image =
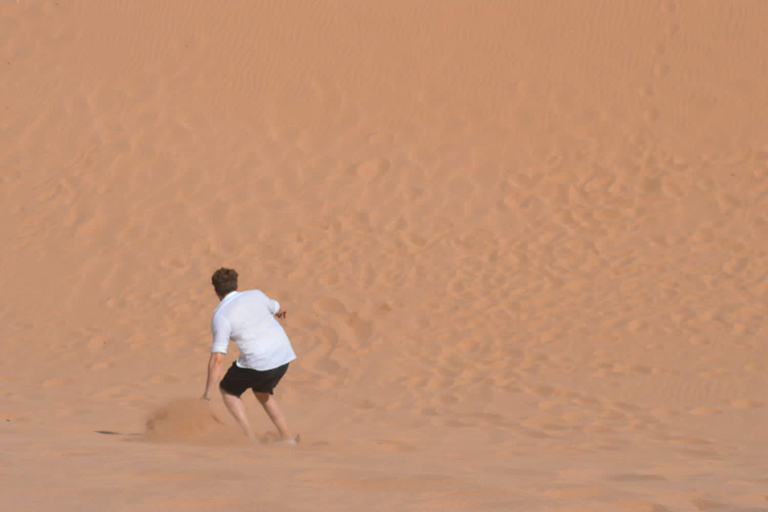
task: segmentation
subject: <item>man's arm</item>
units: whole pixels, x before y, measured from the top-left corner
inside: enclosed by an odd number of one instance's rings
[[[220,315],[215,314],[212,320],[212,328],[213,340],[211,350],[211,354],[208,364],[207,380],[205,390],[202,399],[209,400],[218,381],[221,371],[224,355],[227,351],[231,332],[231,327],[227,319]]]
[[[281,311],[281,306],[279,302],[270,298],[265,296],[268,302],[268,308],[270,312],[274,316],[279,319],[285,319],[286,315],[286,311]]]
[[[208,366],[207,379],[205,391],[202,397],[203,400],[209,401],[212,393],[218,381],[220,375],[224,357],[222,353],[215,352],[210,355]]]

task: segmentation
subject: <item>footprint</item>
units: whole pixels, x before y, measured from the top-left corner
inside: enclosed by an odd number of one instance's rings
[[[342,368],[340,364],[336,361],[328,357],[324,357],[324,358],[317,362],[317,368],[324,372],[338,377],[341,373]]]
[[[179,382],[180,378],[176,376],[172,375],[158,375],[150,378],[150,382],[155,384]]]
[[[622,473],[610,477],[609,476],[610,480],[627,482],[639,482],[662,481],[666,481],[667,479],[660,475],[652,474],[630,473]]]
[[[722,411],[718,407],[710,406],[700,406],[694,408],[689,411],[690,414],[697,415],[708,415],[706,416],[718,414]]]
[[[389,133],[372,133],[367,136],[367,142],[370,144],[389,144],[393,143],[394,139],[393,135]]]
[[[64,377],[57,377],[44,380],[41,384],[41,388],[46,388],[57,387],[71,383],[72,379]]]
[[[692,449],[687,448],[678,450],[685,455],[699,459],[708,460],[719,460],[723,458],[716,451],[712,450],[696,449]]]
[[[607,494],[606,490],[601,488],[577,487],[572,488],[560,489],[554,489],[546,492],[548,495],[563,499],[578,500],[593,499]]]
[[[360,401],[352,402],[350,405],[352,408],[364,410],[368,410],[376,408],[375,403],[369,399],[364,399]]]
[[[631,365],[631,370],[637,373],[647,375],[655,373],[654,370],[657,370],[654,368],[652,368],[641,365]]]
[[[654,108],[649,108],[651,109],[647,109],[643,115],[644,119],[648,122],[655,122],[659,120],[660,116],[660,112],[658,109]]]
[[[379,177],[386,173],[391,167],[390,161],[385,158],[376,157],[371,159],[360,162],[354,168],[356,175],[365,180],[368,181]]]
[[[550,397],[554,395],[559,394],[555,388],[545,385],[540,386],[532,386],[526,390],[528,390],[533,393],[545,397]]]
[[[717,368],[709,370],[707,370],[703,371],[698,374],[700,377],[708,378],[706,377],[716,377],[724,375],[728,372],[727,371],[723,369]]]
[[[707,499],[701,498],[697,498],[693,500],[692,499],[692,503],[698,510],[702,511],[715,510],[720,509],[725,510],[725,505],[715,501]]]
[[[665,418],[678,415],[680,411],[670,408],[657,408],[650,411],[651,416],[658,418]]]
[[[714,443],[706,439],[698,438],[692,438],[687,437],[683,438],[679,438],[678,441],[682,444],[700,446],[710,446]]]
[[[7,413],[3,415],[4,419],[4,423],[7,425],[12,425],[15,423],[27,423],[32,419],[28,416],[24,416],[16,415],[11,413]]]
[[[360,318],[357,314],[353,314],[349,316],[348,324],[353,330],[358,341],[368,341],[371,336],[373,332],[373,328],[371,322]]]
[[[378,440],[376,444],[380,447],[390,451],[407,452],[415,451],[416,447],[409,443],[401,441],[393,440]]]
[[[341,314],[347,314],[347,310],[343,303],[336,299],[332,298],[327,298],[323,299],[319,299],[314,302],[314,306],[322,312],[326,313]]]
[[[680,28],[679,24],[675,23],[671,23],[667,28],[666,32],[667,36],[672,37],[678,34]]]
[[[109,362],[104,361],[100,361],[93,364],[88,367],[89,370],[98,370],[110,368],[114,366],[114,364]]]
[[[677,10],[677,4],[675,0],[663,0],[660,4],[660,9],[663,13],[670,14],[674,14]]]
[[[668,65],[659,63],[654,66],[654,70],[653,71],[655,76],[661,78],[662,78],[668,75],[670,71],[670,69]]]
[[[617,503],[615,510],[619,510],[629,512],[669,512],[669,509],[657,503],[646,501],[634,501],[628,502]]]
[[[760,402],[752,400],[744,399],[738,399],[730,402],[731,407],[735,409],[749,409],[762,407],[764,404]]]
[[[655,91],[652,85],[648,85],[641,87],[639,90],[641,97],[646,98],[651,98],[655,96]]]

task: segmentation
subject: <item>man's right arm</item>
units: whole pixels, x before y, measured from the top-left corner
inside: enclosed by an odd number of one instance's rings
[[[223,361],[223,356],[226,354],[231,333],[231,327],[227,319],[219,315],[215,315],[212,320],[212,331],[213,339],[207,371],[206,387],[202,398],[206,400],[210,400],[210,394],[212,393],[220,375],[221,368]]]
[[[212,352],[210,356],[208,366],[206,385],[202,400],[210,401],[214,388],[218,382],[222,367],[224,354],[216,352]]]

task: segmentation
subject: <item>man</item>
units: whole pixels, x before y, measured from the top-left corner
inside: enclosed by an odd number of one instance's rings
[[[240,354],[219,384],[225,405],[249,439],[255,440],[241,396],[245,390],[252,389],[256,397],[278,430],[280,437],[279,444],[295,445],[299,437],[293,438],[273,393],[275,387],[286,372],[289,364],[296,356],[285,332],[275,317],[284,318],[285,312],[280,313],[280,304],[258,290],[239,292],[237,283],[238,275],[234,269],[220,268],[212,275],[212,284],[220,302],[213,315],[212,324],[213,341],[209,360],[206,387],[202,399],[208,402],[220,374],[223,361],[231,338],[238,346]]]

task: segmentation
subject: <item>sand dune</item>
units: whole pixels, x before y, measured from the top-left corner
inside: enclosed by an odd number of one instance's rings
[[[11,510],[139,510],[698,511],[768,510],[767,424],[768,160],[767,7],[762,1],[554,2],[514,1],[270,2],[11,0],[0,2],[0,179],[2,250],[2,451],[1,508]],[[299,357],[277,391],[292,427],[304,441],[295,451],[244,442],[219,400],[208,406],[194,400],[203,392],[211,313],[217,303],[208,278],[222,264],[239,270],[242,288],[261,288],[289,310],[284,324]],[[270,437],[270,425],[253,400],[249,409],[259,434]]]

